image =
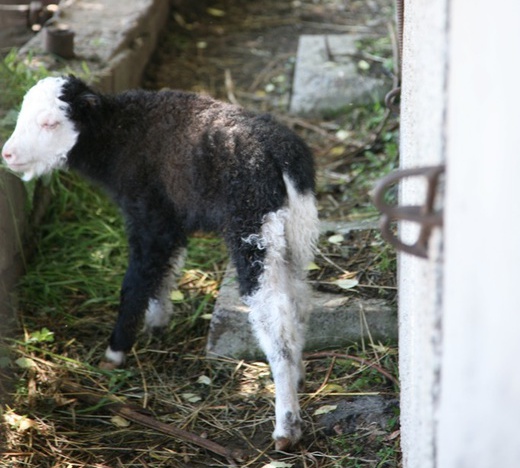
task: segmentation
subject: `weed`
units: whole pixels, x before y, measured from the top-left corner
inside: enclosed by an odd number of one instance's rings
[[[0,108],[5,110],[15,108],[19,106],[22,98],[26,91],[40,79],[48,75],[48,72],[42,67],[34,69],[27,66],[25,62],[20,60],[17,55],[17,50],[13,49],[0,63],[0,83],[2,87],[2,92],[0,95]],[[8,122],[13,125],[12,115],[10,116]]]

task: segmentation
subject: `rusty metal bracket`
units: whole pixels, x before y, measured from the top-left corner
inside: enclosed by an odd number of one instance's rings
[[[439,166],[425,167],[396,171],[379,180],[374,189],[373,202],[382,214],[381,221],[381,230],[383,238],[397,249],[422,258],[428,258],[428,241],[433,227],[443,227],[443,212],[434,208],[440,176],[445,172],[445,165]],[[426,197],[423,206],[401,206],[388,204],[385,200],[385,195],[391,187],[402,180],[410,177],[422,177],[426,179],[427,185]],[[419,237],[414,244],[406,244],[397,237],[392,230],[391,225],[392,221],[408,221],[420,225]]]
[[[401,92],[401,87],[396,87],[386,94],[385,99],[385,104],[394,114],[398,115],[400,112],[400,104],[399,104]]]

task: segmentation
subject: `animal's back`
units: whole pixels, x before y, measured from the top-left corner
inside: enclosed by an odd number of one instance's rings
[[[259,216],[279,208],[287,201],[287,190],[284,179],[284,175],[291,180],[299,193],[314,192],[314,170],[312,154],[303,141],[294,133],[267,114],[255,114],[233,105],[217,101],[209,97],[177,91],[163,91],[159,93],[135,92],[136,112],[142,115],[141,125],[145,126],[146,142],[137,141],[130,147],[135,148],[143,147],[144,157],[156,177],[153,182],[161,185],[189,225],[196,217],[198,225],[192,227],[218,229],[219,224],[229,222],[231,216],[239,222],[253,221],[249,213],[254,213],[256,223]]]

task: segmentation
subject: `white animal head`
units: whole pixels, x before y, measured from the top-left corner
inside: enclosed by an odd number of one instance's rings
[[[5,144],[2,150],[2,156],[6,164],[12,171],[23,174],[22,179],[26,181],[60,168],[65,165],[68,153],[77,141],[78,133],[73,123],[67,116],[68,104],[61,100],[63,86],[66,82],[66,78],[50,77],[41,80],[26,93],[14,132]]]

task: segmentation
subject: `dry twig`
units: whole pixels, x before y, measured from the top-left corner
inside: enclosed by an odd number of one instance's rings
[[[130,405],[121,403],[109,395],[104,395],[88,390],[73,382],[67,381],[61,384],[62,390],[70,397],[74,397],[86,402],[91,405],[98,405],[104,401],[109,401],[104,407],[114,414],[133,422],[203,448],[227,459],[228,463],[232,466],[237,466],[236,461],[243,461],[244,456],[240,450],[231,450],[217,443],[199,436],[195,434],[176,427],[172,425],[161,422],[150,416],[143,414],[140,409]]]
[[[321,352],[317,352],[306,354],[304,355],[304,359],[308,360],[315,359],[319,359],[327,357],[336,358],[349,359],[372,368],[376,370],[388,379],[399,388],[399,383],[397,379],[387,371],[380,366],[372,363],[362,358],[361,358],[347,354],[327,351],[323,351]]]

